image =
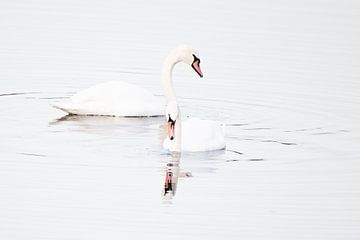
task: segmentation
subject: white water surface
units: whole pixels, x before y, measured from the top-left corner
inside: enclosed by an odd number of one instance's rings
[[[299,1],[266,0],[222,1],[189,0],[175,1],[93,1],[1,0],[0,6],[0,239],[55,239],[334,239],[360,239],[360,3],[356,1],[311,0]],[[145,87],[161,98],[160,74],[162,61],[171,49],[182,43],[190,44],[199,50],[204,78],[200,79],[187,65],[177,65],[173,75],[183,119],[189,116],[220,121],[226,124],[226,151],[170,156],[162,148],[164,118],[65,117],[62,112],[51,107],[51,103],[62,101],[78,91],[104,81],[125,81]],[[173,199],[163,198],[165,178],[171,172],[176,190]]]

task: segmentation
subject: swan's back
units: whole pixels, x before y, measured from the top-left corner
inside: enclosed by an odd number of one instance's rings
[[[190,118],[182,122],[182,151],[190,151],[194,152],[201,151],[209,151],[216,150],[225,149],[226,146],[225,141],[225,137],[224,127],[218,122],[210,120],[205,120],[194,118]]]
[[[55,105],[55,107],[72,114],[87,115],[100,115],[123,116],[156,116],[163,115],[163,105],[159,99],[158,99],[147,90],[138,86],[124,82],[113,82],[102,83],[81,91],[71,97],[69,101],[61,103]]]

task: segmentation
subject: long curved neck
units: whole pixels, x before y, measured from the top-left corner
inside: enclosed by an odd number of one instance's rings
[[[161,78],[164,91],[164,93],[167,103],[171,101],[173,101],[177,102],[177,100],[172,80],[172,73],[174,66],[178,63],[182,61],[180,55],[179,49],[174,49],[167,57],[163,65],[162,73]],[[179,107],[178,108],[178,116],[176,120],[175,131],[175,136],[174,140],[171,141],[171,144],[169,150],[172,152],[181,152],[181,115]]]
[[[181,152],[181,145],[182,135],[181,116],[180,110],[179,109],[178,116],[178,117],[176,121],[175,134],[175,138],[173,143],[173,147],[172,151],[179,152]]]
[[[176,101],[176,96],[172,80],[172,72],[175,65],[176,64],[181,61],[178,56],[177,52],[171,52],[167,57],[163,65],[161,78],[165,96],[167,102],[172,101]]]

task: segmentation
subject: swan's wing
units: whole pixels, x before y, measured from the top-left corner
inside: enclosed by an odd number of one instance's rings
[[[109,82],[105,83],[102,83],[81,91],[71,97],[69,101],[56,104],[53,106],[68,113],[74,114],[97,115],[129,116],[150,116],[163,115],[163,105],[159,99],[157,98],[147,90],[135,85],[122,82]]]

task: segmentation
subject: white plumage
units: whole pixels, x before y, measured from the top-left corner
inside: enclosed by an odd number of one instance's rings
[[[170,140],[168,136],[164,141],[163,147],[168,150],[172,151],[173,147],[172,145],[182,145],[178,147],[181,151],[194,152],[199,152],[219,150],[225,149],[226,145],[225,140],[225,129],[224,125],[219,122],[210,120],[204,120],[196,118],[190,118],[183,121],[179,125],[177,122],[178,131],[181,131],[181,141],[177,141],[176,136],[174,140]]]
[[[96,85],[81,91],[72,96],[68,101],[56,104],[53,106],[70,114],[87,115],[99,115],[122,116],[132,116],[136,117],[145,116],[158,116],[163,115],[163,111],[164,105],[161,100],[156,97],[150,92],[148,90],[133,84],[128,84],[130,83],[113,81],[111,82],[107,82]]]
[[[208,151],[224,149],[226,145],[224,137],[225,134],[224,127],[218,122],[210,120],[204,120],[196,118],[190,118],[183,121],[182,124],[182,151]]]

